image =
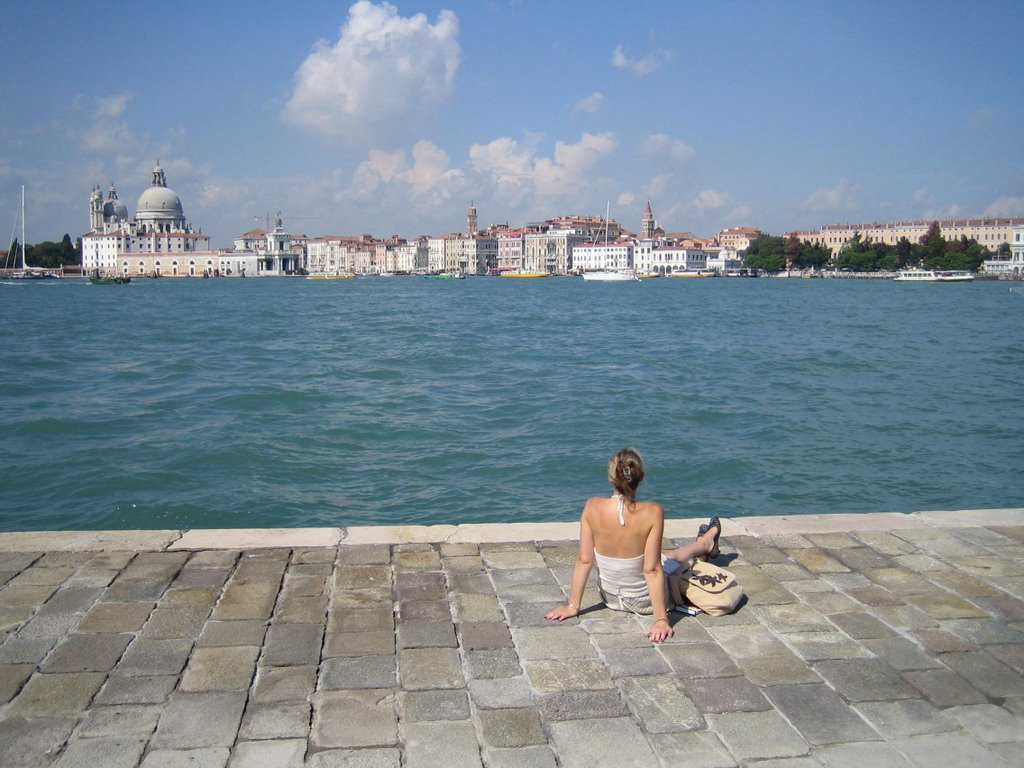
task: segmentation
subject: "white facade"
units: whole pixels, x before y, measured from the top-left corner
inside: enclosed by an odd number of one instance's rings
[[[634,268],[634,245],[626,240],[608,243],[579,244],[572,249],[572,271],[578,273],[603,270],[625,270]]]
[[[997,275],[1001,277],[1024,278],[1024,224],[1013,227],[1009,243],[1011,252],[1009,259],[996,259],[986,260],[983,265],[983,271],[987,274]]]
[[[648,273],[665,275],[675,272],[689,272],[706,270],[708,266],[707,262],[708,256],[707,252],[701,249],[676,247],[653,248],[650,254],[650,268],[643,270]]]

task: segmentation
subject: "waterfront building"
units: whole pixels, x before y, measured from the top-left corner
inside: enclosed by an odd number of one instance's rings
[[[718,244],[725,248],[729,249],[741,258],[743,257],[750,246],[762,233],[759,229],[752,227],[743,226],[720,231],[717,238]]]
[[[308,271],[312,274],[355,274],[361,265],[365,270],[374,260],[367,252],[375,248],[374,240],[368,235],[354,236],[328,235],[311,239],[308,244]]]
[[[497,259],[496,272],[523,270],[523,255],[525,231],[518,229],[503,232],[497,235]]]
[[[650,254],[650,262],[642,269],[645,273],[666,275],[676,272],[692,272],[708,270],[708,254],[704,249],[674,245],[654,247]]]
[[[584,243],[575,245],[572,250],[572,271],[578,273],[607,270],[623,270],[634,269],[634,243],[629,240],[622,239],[612,242],[606,242]]]
[[[810,244],[827,246],[834,256],[839,254],[843,247],[859,233],[862,239],[893,246],[904,238],[913,243],[919,243],[931,226],[934,220],[917,220],[882,223],[852,224],[836,224],[823,226],[820,230],[789,233]],[[1012,218],[973,218],[938,220],[941,236],[947,240],[964,238],[975,241],[995,252],[1002,244],[1011,242],[1014,228],[1024,224],[1024,217]]]
[[[1011,238],[1009,242],[1010,248],[1010,255],[1002,257],[997,257],[984,261],[982,268],[983,272],[1001,277],[1017,279],[1024,278],[1024,223],[1013,227]]]
[[[83,271],[131,276],[148,275],[176,276],[220,273],[219,254],[210,249],[209,236],[193,228],[185,216],[180,198],[168,186],[163,168],[157,163],[152,171],[151,184],[138,198],[135,216],[130,218],[126,205],[120,201],[112,183],[105,200],[97,184],[92,190],[89,202],[90,231],[81,237]]]
[[[224,268],[217,271],[217,274],[228,276],[278,276],[296,274],[308,269],[308,237],[292,235],[284,228],[281,214],[274,218],[274,227],[268,231],[259,229],[244,233],[234,240],[234,251],[218,253],[219,259],[224,261]]]
[[[523,269],[530,272],[540,272],[556,275],[566,275],[572,268],[572,251],[576,247],[596,238],[595,232],[588,227],[584,233],[574,228],[562,229],[552,229],[542,232],[531,232],[524,235],[523,248]]]

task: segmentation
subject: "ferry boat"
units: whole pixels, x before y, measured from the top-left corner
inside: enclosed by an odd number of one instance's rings
[[[582,276],[585,281],[639,281],[639,278],[634,270],[600,270],[583,272]]]
[[[500,276],[504,278],[542,278],[549,277],[549,273],[545,272],[537,272],[525,270],[507,270],[501,272]]]
[[[668,273],[667,277],[688,278],[708,278],[717,277],[717,273],[713,271],[701,270],[682,270]]]
[[[909,269],[900,271],[893,281],[916,282],[966,282],[974,280],[974,275],[968,271],[960,270],[944,270]]]
[[[442,273],[431,273],[423,275],[424,278],[429,279],[465,279],[466,275],[462,273],[448,272]]]
[[[320,280],[343,279],[356,279],[354,274],[343,274],[311,274],[306,276],[306,280]]]

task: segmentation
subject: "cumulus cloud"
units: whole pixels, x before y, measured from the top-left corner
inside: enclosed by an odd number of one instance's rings
[[[595,91],[591,95],[576,102],[573,110],[579,112],[596,113],[607,107],[607,99],[601,92]]]
[[[598,161],[616,148],[618,142],[612,133],[593,134],[584,133],[577,143],[557,142],[552,157],[538,157],[534,146],[523,145],[511,138],[503,137],[483,145],[473,145],[469,151],[473,170],[490,176],[496,181],[514,187],[531,186],[538,195],[552,197],[575,193],[586,183],[589,172]]]
[[[852,185],[847,179],[843,179],[832,188],[820,188],[814,192],[805,200],[804,208],[811,211],[831,211],[846,210],[854,208],[858,205],[858,197],[860,190],[859,185]]]
[[[655,71],[672,58],[672,53],[666,50],[658,49],[651,51],[646,57],[639,59],[632,59],[625,54],[621,45],[615,48],[612,57],[612,64],[617,68],[628,70],[637,76],[645,76]]]
[[[133,98],[133,94],[127,92],[98,98],[89,124],[80,134],[81,143],[86,150],[99,153],[124,151],[136,145],[136,139],[124,117],[128,107]]]
[[[636,195],[631,192],[624,192],[619,194],[616,200],[616,207],[623,208],[631,208],[636,201]]]
[[[696,197],[693,202],[694,207],[701,212],[720,209],[726,205],[729,201],[729,195],[712,189],[707,189],[700,192]]]
[[[437,202],[446,200],[459,186],[465,175],[461,170],[450,168],[450,158],[444,151],[427,141],[421,140],[415,144],[411,152],[411,162],[409,153],[401,149],[392,151],[374,150],[369,152],[368,159],[360,164],[354,175],[355,189],[365,197],[383,185],[394,184],[405,185],[413,198],[428,198]]]
[[[695,153],[694,149],[681,140],[671,138],[664,134],[651,134],[646,139],[642,148],[645,154],[661,159],[669,159],[682,162],[691,158]]]
[[[403,18],[392,4],[359,0],[352,7],[334,45],[321,40],[298,69],[294,91],[281,117],[287,122],[329,137],[357,144],[373,141],[376,145],[405,136],[428,114],[433,114],[453,90],[454,78],[460,62],[459,23],[455,13],[442,10],[432,25],[424,14]]]
[[[1015,217],[1024,215],[1024,196],[1002,196],[985,209],[984,215],[988,217]]]

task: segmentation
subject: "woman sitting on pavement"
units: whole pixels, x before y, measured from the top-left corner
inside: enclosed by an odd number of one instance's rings
[[[610,609],[654,616],[654,624],[645,634],[653,643],[660,643],[674,634],[667,617],[669,605],[661,549],[664,526],[664,509],[658,502],[636,500],[637,490],[645,475],[643,460],[636,450],[624,447],[613,455],[608,466],[608,479],[615,491],[610,498],[594,497],[588,499],[581,514],[579,552],[573,574],[569,604],[546,613],[546,619],[559,621],[579,615],[584,592],[590,572],[595,562],[599,571],[601,596]],[[664,553],[665,558],[678,561],[688,568],[691,558],[717,557],[721,524],[716,516],[706,525],[702,525],[696,541]]]

